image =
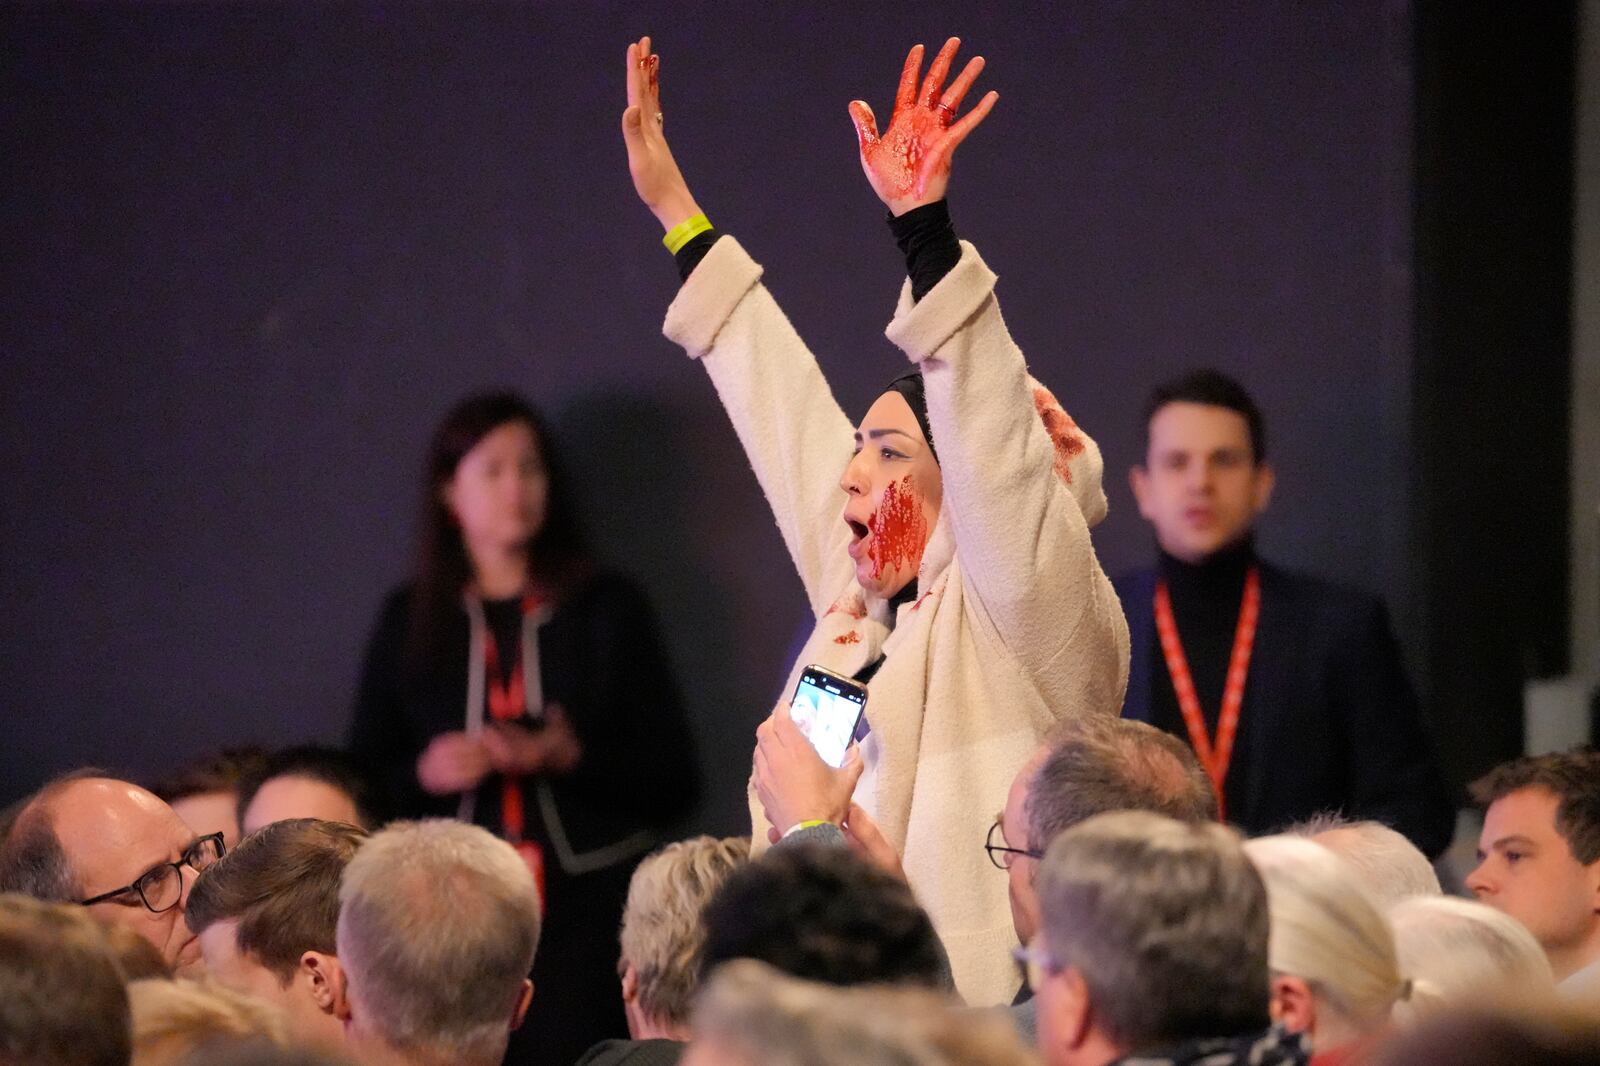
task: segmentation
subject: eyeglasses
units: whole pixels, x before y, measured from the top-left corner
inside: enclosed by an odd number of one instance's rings
[[[85,906],[135,894],[144,907],[154,913],[163,913],[177,904],[182,896],[183,886],[182,866],[187,866],[197,873],[215,863],[225,852],[222,832],[197,838],[185,851],[179,861],[163,863],[150,869],[129,885],[80,901]],[[131,899],[122,900],[131,905]]]
[[[996,868],[1004,870],[1009,869],[1015,860],[1013,856],[1022,855],[1038,859],[1042,857],[1041,853],[1033,850],[1013,848],[1006,845],[1000,819],[997,818],[988,833],[984,847],[991,861]],[[1000,843],[996,843],[997,835]]]
[[[1020,978],[1032,992],[1037,994],[1047,977],[1060,972],[1064,968],[1046,951],[1030,946],[1013,948],[1012,955],[1017,965]]]

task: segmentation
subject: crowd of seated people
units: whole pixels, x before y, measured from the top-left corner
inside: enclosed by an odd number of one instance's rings
[[[567,522],[542,421],[514,396],[469,400],[440,428],[426,481],[427,565],[386,607],[369,651],[351,749],[226,750],[148,787],[101,769],[74,769],[0,812],[0,1066],[877,1066],[1400,1066],[1600,1063],[1600,755],[1590,750],[1516,758],[1473,786],[1485,815],[1470,900],[1445,896],[1428,859],[1446,844],[1451,816],[1381,604],[1263,562],[1250,533],[1274,486],[1260,414],[1236,383],[1202,372],[1153,397],[1135,492],[1163,550],[1157,567],[1112,588],[1088,543],[1102,510],[1099,453],[1031,377],[993,302],[994,276],[955,235],[943,197],[951,151],[995,103],[994,94],[950,124],[984,62],[975,58],[942,93],[959,41],[947,42],[918,92],[922,46],[908,56],[895,116],[881,138],[865,104],[853,105],[867,178],[892,214],[910,279],[891,335],[926,372],[895,379],[855,436],[745,253],[700,213],[664,141],[658,59],[645,39],[630,47],[624,130],[635,188],[663,225],[685,285],[668,326],[718,382],[806,580],[819,627],[808,644],[879,694],[841,765],[826,763],[782,705],[756,731],[750,776],[751,836],[658,843],[696,794],[684,725],[649,608],[627,582],[601,577]],[[806,418],[784,429],[762,421],[791,386],[840,433],[825,457],[801,455]],[[1049,558],[1071,569],[1081,597],[1068,626],[1053,609],[1061,575],[1035,572]],[[999,492],[1033,500],[1033,524],[970,511]],[[1259,706],[1238,720],[1260,610]],[[894,522],[862,505],[840,530],[835,495],[886,500]],[[903,550],[912,527],[943,556],[936,575]],[[1197,692],[1221,712],[1213,746]]]
[[[962,1003],[937,929],[882,834],[850,796],[854,775],[797,756],[758,760],[777,844],[753,859],[749,839],[698,837],[661,847],[637,864],[618,925],[616,994],[628,1031],[597,1033],[583,1066],[875,1063],[1225,1063],[1442,1063],[1469,1038],[1474,1062],[1593,1062],[1600,1049],[1600,852],[1600,755],[1585,750],[1513,760],[1476,784],[1486,815],[1472,899],[1444,896],[1420,852],[1382,825],[1324,818],[1251,840],[1219,822],[1209,780],[1186,745],[1141,721],[1089,719],[1060,728],[1020,766],[987,840],[974,840],[1009,884],[1016,930],[1017,993],[1011,1003]],[[432,1066],[549,1060],[506,1056],[511,1036],[539,991],[528,979],[546,920],[529,868],[512,846],[481,828],[451,820],[377,822],[359,776],[330,753],[255,754],[232,803],[246,832],[230,849],[212,824],[190,825],[151,790],[91,769],[53,780],[9,813],[0,847],[0,1065],[274,1063]],[[763,725],[758,745],[804,742],[784,715]],[[263,823],[255,812],[274,780],[314,783],[288,789]]]

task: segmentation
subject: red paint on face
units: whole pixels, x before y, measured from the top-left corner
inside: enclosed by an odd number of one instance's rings
[[[908,564],[914,568],[919,564],[928,533],[926,521],[920,501],[913,490],[912,475],[907,475],[904,479],[889,484],[885,490],[878,510],[872,514],[868,524],[871,537],[869,548],[873,576],[880,579],[886,571]]]
[[[859,634],[853,630],[833,639],[834,643],[841,645],[852,645],[859,644],[861,639]]]

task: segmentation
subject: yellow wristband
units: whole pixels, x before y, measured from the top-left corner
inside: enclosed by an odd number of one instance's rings
[[[663,238],[663,243],[674,256],[682,247],[695,237],[713,228],[704,213],[699,213],[672,227]]]

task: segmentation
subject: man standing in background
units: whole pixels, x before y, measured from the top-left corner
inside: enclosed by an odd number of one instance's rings
[[[1214,782],[1224,818],[1254,836],[1328,810],[1381,822],[1403,833],[1432,858],[1444,850],[1453,832],[1454,812],[1442,785],[1382,602],[1363,592],[1271,566],[1256,554],[1252,525],[1271,500],[1275,474],[1266,461],[1264,422],[1252,398],[1237,382],[1213,370],[1198,370],[1156,389],[1146,408],[1146,459],[1130,473],[1141,515],[1153,525],[1160,551],[1157,565],[1115,581],[1131,630],[1131,669],[1124,717],[1150,722],[1190,742]]]

